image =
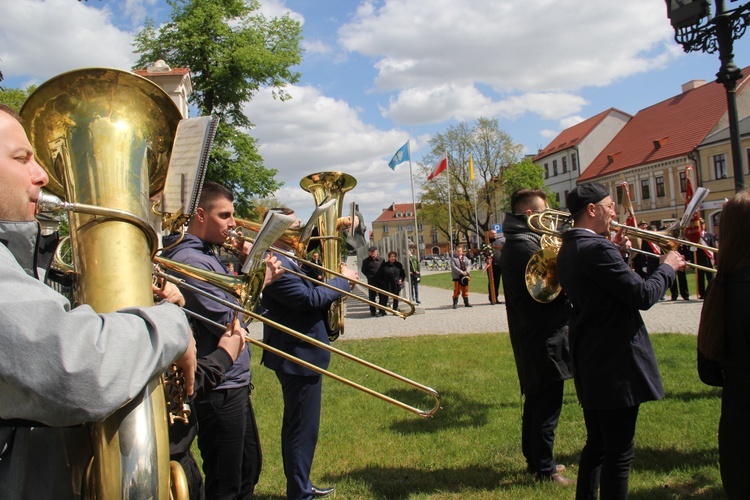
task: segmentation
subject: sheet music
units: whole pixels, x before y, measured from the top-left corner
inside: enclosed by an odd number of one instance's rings
[[[296,218],[273,211],[269,211],[261,227],[242,268],[243,273],[248,274],[253,270],[259,268],[261,264],[266,265],[263,261],[263,256],[270,246],[273,245],[296,220]]]
[[[179,122],[175,136],[163,194],[161,212],[174,214],[179,213],[191,215],[195,212],[205,176],[210,150],[218,123],[218,117],[212,116],[204,116],[194,118],[184,119]]]

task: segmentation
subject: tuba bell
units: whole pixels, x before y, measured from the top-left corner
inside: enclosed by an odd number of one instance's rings
[[[97,68],[78,70],[62,74],[44,83],[28,98],[20,113],[39,161],[49,175],[48,190],[69,203],[105,207],[133,215],[138,220],[147,221],[149,217],[149,198],[162,190],[175,132],[181,114],[169,96],[151,81],[126,71]],[[151,381],[139,396],[104,421],[90,424],[93,455],[82,484],[85,496],[103,499],[136,498],[169,498],[170,463],[165,396],[160,376]],[[77,302],[89,304],[96,312],[107,313],[131,306],[153,306],[151,286],[151,257],[156,251],[154,244],[157,240],[147,224],[136,224],[121,217],[69,212],[73,267],[76,271]]]
[[[323,265],[326,269],[337,272],[341,269],[342,259],[342,241],[338,228],[338,221],[343,209],[343,200],[344,194],[354,188],[358,181],[352,176],[342,172],[322,172],[309,175],[300,181],[300,187],[313,195],[317,206],[331,199],[337,199],[337,203],[318,219],[318,237],[321,241],[321,252]],[[327,312],[328,329],[330,340],[334,340],[344,333],[344,320],[345,310],[344,299],[340,298],[333,302]]]

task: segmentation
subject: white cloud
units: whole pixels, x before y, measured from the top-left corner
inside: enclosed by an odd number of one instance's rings
[[[362,3],[354,17],[339,29],[339,41],[346,50],[360,53],[373,59],[378,73],[373,84],[382,92],[396,92],[383,114],[400,123],[438,122],[442,119],[466,119],[493,112],[502,117],[517,117],[530,112],[552,120],[580,110],[586,102],[573,94],[586,87],[607,85],[631,75],[662,67],[680,54],[670,41],[672,36],[663,3],[651,0],[581,2],[577,0],[520,0],[489,3],[470,0],[384,0],[382,4]],[[427,104],[426,97],[437,99]]]
[[[576,115],[577,116],[571,116],[564,118],[560,120],[560,125],[562,130],[572,127],[586,120],[584,117]]]
[[[261,90],[246,108],[246,113],[257,126],[250,133],[259,140],[261,153],[267,166],[279,170],[278,179],[287,183],[276,195],[279,200],[297,211],[302,218],[313,210],[313,197],[299,188],[299,181],[308,174],[324,171],[344,171],[354,176],[358,182],[356,191],[346,197],[344,202],[355,201],[359,203],[368,224],[380,213],[380,209],[393,202],[411,198],[407,164],[400,165],[394,173],[386,166],[390,158],[410,137],[406,132],[395,129],[384,131],[363,122],[358,111],[344,101],[327,97],[314,87],[293,86],[288,89],[293,99],[283,102],[274,100],[269,90]],[[422,138],[420,142],[411,140],[412,157],[427,138]]]
[[[131,50],[132,34],[112,26],[112,14],[108,7],[92,7],[83,2],[64,0],[27,0],[20,2],[0,2],[0,59],[5,77],[10,79],[17,75],[22,75],[29,80],[43,81],[59,73],[77,68],[101,66],[129,69],[136,59]]]

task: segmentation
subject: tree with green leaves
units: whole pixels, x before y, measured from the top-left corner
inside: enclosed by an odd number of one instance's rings
[[[509,134],[501,130],[497,119],[479,118],[473,125],[463,122],[450,126],[446,132],[438,134],[430,140],[430,151],[422,160],[422,173],[427,174],[447,155],[449,165],[447,171],[422,186],[420,217],[429,222],[448,237],[449,233],[448,200],[449,184],[454,245],[460,241],[474,241],[478,224],[480,240],[492,223],[493,203],[502,184],[497,182],[505,170],[519,161],[522,154],[522,146],[514,142]],[[473,164],[474,180],[471,179],[469,168],[470,158]],[[475,195],[478,220],[475,216]]]
[[[157,28],[151,19],[135,38],[134,49],[140,56],[134,68],[142,69],[161,59],[173,67],[186,67],[190,69],[194,92],[189,99],[201,115],[214,114],[222,119],[217,131],[206,179],[220,182],[233,190],[237,196],[236,207],[238,214],[247,216],[252,210],[251,198],[269,196],[282,185],[275,178],[276,170],[266,168],[258,151],[257,141],[246,133],[253,126],[242,109],[262,87],[272,87],[275,97],[284,100],[290,97],[284,87],[299,81],[300,74],[291,69],[301,62],[301,24],[288,16],[269,18],[258,12],[260,5],[257,0],[166,0],[172,8],[171,20]]]
[[[525,158],[523,161],[510,167],[503,172],[502,183],[502,209],[506,212],[510,212],[510,201],[512,193],[521,188],[532,189],[540,189],[546,193],[547,197],[547,202],[550,207],[555,209],[559,208],[559,203],[545,184],[544,179],[544,168],[533,163],[529,158]]]
[[[28,97],[38,87],[35,85],[31,85],[25,89],[7,88],[0,88],[0,103],[6,104],[19,113],[21,108]]]

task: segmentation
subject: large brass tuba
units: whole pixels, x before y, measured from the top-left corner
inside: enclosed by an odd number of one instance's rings
[[[337,204],[321,216],[318,221],[318,237],[321,241],[321,249],[322,261],[325,268],[337,272],[341,269],[342,245],[342,240],[339,233],[338,220],[342,213],[344,194],[354,188],[358,182],[354,177],[345,173],[344,172],[322,172],[309,175],[300,181],[300,186],[313,195],[316,205],[320,205],[326,201],[334,198],[338,200]],[[332,303],[328,311],[329,338],[333,340],[344,334],[344,322],[345,310],[344,299],[343,297]]]
[[[98,68],[78,70],[60,75],[41,85],[26,101],[21,113],[38,158],[50,177],[49,190],[69,202],[111,208],[129,213],[144,221],[149,219],[149,197],[162,190],[176,127],[181,117],[178,109],[167,94],[149,80],[125,71]],[[83,486],[87,496],[103,499],[136,498],[169,498],[169,447],[165,398],[161,380],[157,378],[151,381],[139,396],[103,422],[90,424],[93,454]],[[155,237],[145,233],[143,225],[130,223],[122,218],[69,212],[73,264],[77,275],[77,300],[104,314],[129,306],[153,306],[151,266]]]

